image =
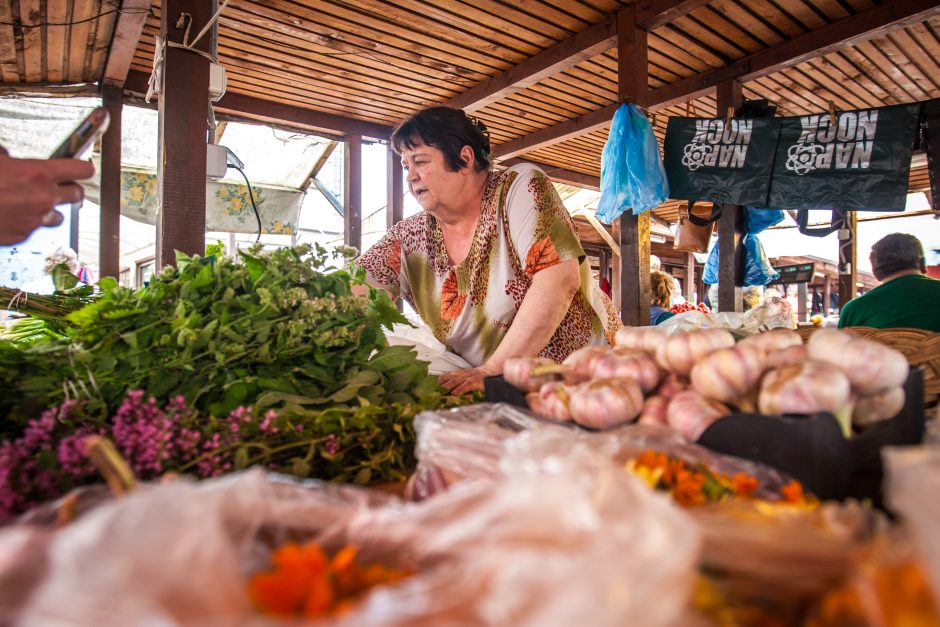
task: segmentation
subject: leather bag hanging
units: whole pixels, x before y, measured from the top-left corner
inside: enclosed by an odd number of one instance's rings
[[[688,201],[684,214],[680,211],[674,242],[674,249],[679,251],[703,253],[707,251],[715,222],[721,217],[722,212],[721,205],[713,204],[711,213],[706,219],[695,215],[691,211],[694,201]]]

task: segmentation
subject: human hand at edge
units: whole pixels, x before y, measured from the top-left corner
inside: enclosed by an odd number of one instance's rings
[[[59,204],[81,202],[85,196],[82,187],[73,181],[90,178],[94,173],[94,167],[91,162],[74,159],[60,159],[48,160],[11,158],[5,148],[0,147],[0,245],[18,244],[28,238],[33,231],[41,226],[56,226],[61,224],[64,216],[53,208]]]

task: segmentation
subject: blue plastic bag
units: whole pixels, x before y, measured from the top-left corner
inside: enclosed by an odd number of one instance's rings
[[[768,228],[777,224],[784,219],[784,212],[780,209],[774,209],[745,207],[745,212],[747,228],[748,233],[757,234]]]
[[[622,104],[614,114],[608,139],[602,154],[601,183],[601,196],[596,212],[597,218],[608,225],[630,207],[635,215],[647,211],[667,200],[669,192],[668,182],[660,155],[659,144],[646,117],[634,104]]]
[[[779,274],[775,271],[770,263],[756,234],[750,233],[744,235],[742,242],[745,252],[745,273],[743,286],[764,286],[779,278]],[[718,242],[716,241],[706,261],[703,273],[703,282],[710,285],[718,283]]]

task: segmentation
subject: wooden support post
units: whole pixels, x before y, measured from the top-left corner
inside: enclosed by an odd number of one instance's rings
[[[110,116],[109,126],[101,141],[100,205],[99,228],[99,276],[118,278],[120,273],[120,233],[122,133],[123,92],[119,86],[107,83],[102,86],[102,101]]]
[[[823,303],[822,314],[824,317],[829,315],[830,311],[831,295],[831,281],[827,274],[824,278],[823,299]]]
[[[206,162],[209,60],[198,53],[167,45],[165,49],[162,93],[159,99],[160,155],[158,162],[158,189],[161,207],[158,221],[155,272],[167,265],[175,265],[175,252],[179,251],[190,255],[203,254],[205,246],[206,204]],[[164,0],[161,11],[161,34],[170,42],[182,43],[187,23],[192,37],[199,32],[211,17],[211,3],[198,0]],[[203,37],[195,48],[208,53],[210,46],[210,37]],[[182,29],[176,26],[182,15]]]
[[[344,153],[344,243],[361,251],[361,234],[362,226],[361,215],[362,163],[361,156],[362,138],[358,135],[348,135],[345,140],[346,146]]]
[[[744,229],[743,224],[743,210],[739,205],[724,204],[722,216],[718,222],[719,270],[718,284],[719,288],[718,309],[722,312],[743,312],[742,291],[734,288],[743,285],[744,253],[741,241]],[[729,80],[719,84],[717,90],[717,102],[718,116],[724,118],[729,108],[736,110],[743,104],[742,87],[739,81]]]
[[[387,153],[387,187],[386,225],[388,230],[403,219],[403,205],[404,201],[403,182],[403,171],[399,155],[395,152],[390,144],[388,144]]]
[[[618,288],[614,290],[620,299],[614,301],[621,311],[621,320],[625,325],[634,326],[648,325],[650,321],[650,283],[649,270],[650,248],[650,220],[648,211],[636,217],[629,207],[616,222],[614,228],[620,250],[618,263],[619,273],[615,268],[614,277]],[[636,5],[634,4],[617,13],[618,51],[618,74],[619,94],[621,101],[645,107],[649,98],[647,32],[637,25]]]
[[[695,258],[692,252],[686,252],[686,274],[685,293],[684,298],[690,303],[697,302],[696,297],[695,263]]]
[[[839,306],[840,310],[851,300],[855,297],[857,278],[857,243],[856,239],[857,227],[857,213],[849,210],[846,214],[845,227],[838,232],[839,243]]]
[[[807,307],[808,293],[808,283],[802,282],[797,284],[798,311],[797,312],[799,322],[807,322],[809,318],[809,307]]]

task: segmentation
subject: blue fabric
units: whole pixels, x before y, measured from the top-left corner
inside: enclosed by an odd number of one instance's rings
[[[647,118],[634,104],[622,104],[615,113],[602,155],[601,184],[601,196],[596,212],[597,218],[608,225],[630,207],[635,215],[650,210],[665,201],[669,194],[668,182],[660,155],[659,145]]]

